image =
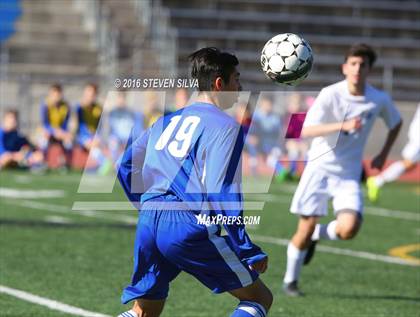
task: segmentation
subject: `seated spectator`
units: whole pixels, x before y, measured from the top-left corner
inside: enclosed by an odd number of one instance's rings
[[[43,153],[35,148],[27,139],[27,138],[20,134],[18,130],[18,112],[15,110],[7,110],[4,115],[2,126],[0,129],[0,169],[8,167],[16,167],[16,166],[33,169],[43,167]]]
[[[108,173],[112,167],[111,161],[105,156],[105,152],[102,146],[100,137],[98,131],[98,127],[102,112],[102,108],[97,99],[98,90],[97,85],[90,83],[85,86],[81,102],[76,106],[77,122],[76,142],[85,150],[90,152],[92,158],[95,160],[98,173],[103,175]]]
[[[145,94],[145,101],[142,110],[144,121],[144,128],[148,128],[161,117],[164,113],[161,109],[162,109],[159,99],[159,95],[156,92],[152,91],[147,91]]]
[[[275,170],[276,176],[278,178],[283,178],[285,170],[279,160],[282,152],[280,139],[281,133],[281,120],[280,115],[274,112],[273,107],[273,101],[269,98],[263,95],[260,99],[255,112],[253,118],[249,132],[248,150],[251,157],[250,160],[250,166],[253,173],[255,173],[257,168],[258,162],[257,158],[258,154],[262,154],[265,157],[267,165]]]
[[[64,155],[64,162],[67,167],[69,167],[70,161],[70,152],[72,148],[73,137],[68,128],[68,125],[71,112],[69,105],[63,98],[62,87],[58,84],[54,84],[50,88],[45,102],[41,104],[41,111],[42,133],[41,147],[45,154],[46,155],[50,145],[57,144],[62,148]]]
[[[189,94],[187,89],[185,88],[180,88],[175,91],[174,101],[175,111],[183,108],[187,105],[189,98]]]
[[[114,163],[116,162],[120,155],[124,150],[133,127],[135,127],[133,134],[138,136],[144,129],[144,122],[143,115],[128,108],[125,96],[126,92],[118,92],[115,107],[108,115],[109,131],[109,147],[111,151],[112,158]]]

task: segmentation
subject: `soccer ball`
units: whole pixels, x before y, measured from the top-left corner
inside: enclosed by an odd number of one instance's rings
[[[262,50],[261,59],[262,68],[267,77],[277,83],[289,85],[297,85],[308,76],[313,64],[313,56],[311,47],[309,45],[304,39],[297,35],[292,33],[283,33],[275,36],[267,42]]]

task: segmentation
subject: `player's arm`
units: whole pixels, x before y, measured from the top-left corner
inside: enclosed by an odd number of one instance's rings
[[[208,148],[205,159],[206,171],[205,185],[207,193],[208,200],[212,210],[217,214],[233,217],[237,219],[243,220],[241,184],[241,169],[240,158],[244,143],[244,136],[241,127],[234,127],[222,132],[214,138],[212,143]],[[257,245],[253,244],[246,231],[242,220],[231,224],[224,224],[224,227],[240,259],[261,272],[265,271],[267,263],[267,256]]]
[[[301,138],[309,138],[328,135],[342,131],[349,132],[358,130],[361,126],[361,118],[357,117],[344,121],[337,122],[337,120],[333,114],[332,108],[333,102],[333,98],[329,90],[323,89],[319,94],[311,107],[307,113],[301,133]]]
[[[41,119],[43,127],[46,131],[48,133],[51,135],[55,134],[54,133],[54,130],[50,124],[48,114],[48,108],[46,104],[42,104],[41,107]]]
[[[125,151],[120,159],[116,164],[118,172],[117,175],[121,185],[126,195],[136,208],[139,209],[141,196],[144,191],[144,186],[142,176],[142,172],[148,139],[151,130],[143,131],[139,137],[135,138],[136,134],[132,133],[130,137]]]
[[[302,128],[301,137],[305,138],[310,137],[315,137],[322,136],[342,131],[347,132],[358,130],[361,126],[361,117],[357,117],[341,122],[327,123],[325,124],[305,126]]]
[[[399,112],[388,95],[385,100],[385,105],[380,113],[380,115],[385,122],[389,129],[386,140],[380,152],[377,156],[372,159],[371,166],[372,168],[381,169],[384,165],[390,151],[400,131],[402,124],[402,120]]]

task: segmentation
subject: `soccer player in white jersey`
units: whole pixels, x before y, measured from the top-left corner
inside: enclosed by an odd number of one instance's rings
[[[316,242],[321,239],[334,240],[345,240],[353,238],[361,227],[363,207],[362,192],[360,186],[363,151],[368,137],[376,117],[382,117],[389,130],[381,152],[372,161],[372,168],[381,169],[396,138],[402,123],[400,115],[388,94],[371,86],[366,80],[376,58],[375,52],[366,44],[352,45],[346,55],[342,70],[346,79],[322,89],[306,116],[301,135],[305,138],[313,138],[308,154],[308,162],[292,200],[290,211],[300,217],[296,232],[289,243],[287,251],[287,267],[283,282],[283,291],[290,296],[299,296],[303,294],[298,287],[298,281],[302,265],[309,263],[314,251]],[[331,198],[336,219],[326,224],[319,224],[320,217],[328,215],[328,202]]]
[[[367,180],[368,197],[370,201],[375,202],[378,200],[381,187],[386,183],[395,181],[403,174],[415,168],[416,164],[420,159],[420,103],[419,103],[413,119],[410,125],[408,134],[409,140],[403,149],[402,154],[403,159],[395,162],[378,175],[373,177],[369,177]]]

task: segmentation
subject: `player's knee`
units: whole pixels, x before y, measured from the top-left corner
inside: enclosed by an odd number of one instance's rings
[[[405,170],[407,171],[411,171],[416,165],[416,163],[410,160],[405,159],[403,162]]]
[[[337,233],[340,239],[345,240],[349,240],[355,237],[358,231],[358,227],[354,226],[355,227],[342,227]]]

